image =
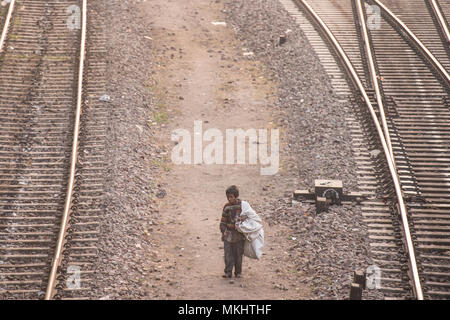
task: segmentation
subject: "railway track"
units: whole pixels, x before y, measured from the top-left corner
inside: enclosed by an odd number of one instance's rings
[[[51,2],[35,0],[21,0],[9,14],[6,7],[0,11],[3,39],[0,51],[0,298],[50,299],[54,298],[73,299],[88,297],[95,280],[95,266],[98,225],[102,215],[103,180],[107,109],[98,99],[104,92],[104,65],[100,58],[105,51],[105,41],[96,27],[102,18],[95,6],[84,0]],[[338,71],[323,44],[310,29],[309,34],[333,78],[333,83],[344,98],[352,98],[356,116],[346,118],[353,135],[361,190],[368,198],[363,204],[362,211],[369,228],[373,259],[382,270],[381,290],[387,298],[447,299],[450,295],[450,176],[448,151],[450,147],[449,106],[449,85],[445,75],[450,66],[448,39],[445,31],[446,17],[450,16],[450,5],[441,1],[383,1],[384,5],[409,27],[439,63],[434,63],[387,11],[382,10],[376,27],[362,30],[361,21],[368,21],[373,12],[369,5],[381,5],[378,1],[294,0],[307,15],[297,14],[297,21],[306,27],[306,16],[316,25],[318,20],[310,14],[313,10],[333,33],[343,53],[335,52],[342,69]],[[297,8],[282,0],[291,11]],[[341,62],[344,56],[348,57],[348,63]]]
[[[94,3],[88,5],[86,0],[70,1],[54,1],[22,0],[15,4],[0,58],[0,299],[47,299],[60,298],[67,299],[88,297],[93,283],[98,226],[102,210],[104,158],[107,110],[99,99],[104,92],[104,77],[105,66],[100,60],[105,51],[105,40],[96,27],[102,23],[102,19]]]
[[[328,48],[316,44],[319,56],[334,54],[355,93],[348,98],[360,106],[347,120],[354,139],[354,149],[358,167],[360,189],[369,199],[362,203],[363,216],[369,228],[373,260],[381,270],[381,290],[386,298],[448,299],[450,292],[450,178],[448,153],[450,146],[448,121],[450,116],[448,71],[449,67],[449,48],[444,24],[449,25],[445,18],[450,15],[450,5],[442,1],[403,0],[367,1],[352,0],[344,1],[325,0],[309,1],[281,1],[299,23],[305,25],[304,19],[308,18],[326,40]],[[325,28],[329,28],[344,54],[339,54],[337,48],[330,45],[330,36],[325,36]],[[348,76],[352,66],[364,89],[358,88],[353,77]],[[342,77],[334,70],[330,75],[334,81],[342,81]],[[399,197],[404,197],[405,211],[402,218]],[[413,37],[423,40],[424,48],[419,47]],[[350,68],[343,64],[345,54],[351,63]],[[401,191],[394,189],[393,180],[398,180]],[[375,108],[376,117],[368,111],[369,104]],[[363,90],[367,93],[369,101],[363,102]],[[324,67],[330,69],[332,63],[328,60]],[[389,170],[389,157],[395,170]],[[407,25],[411,32],[403,29],[402,24]],[[314,32],[304,28],[309,35]],[[428,56],[428,51],[438,62]],[[324,26],[320,26],[319,20],[323,20]],[[408,228],[411,236],[408,241]]]

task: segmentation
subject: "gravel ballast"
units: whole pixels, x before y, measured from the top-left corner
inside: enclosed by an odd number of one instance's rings
[[[106,58],[107,66],[107,93],[112,99],[108,102],[110,110],[107,143],[108,164],[106,181],[105,212],[100,229],[102,236],[99,241],[99,254],[96,283],[98,287],[92,294],[93,299],[143,299],[146,294],[143,279],[150,272],[145,252],[152,252],[146,231],[158,218],[157,210],[153,209],[152,196],[160,192],[156,179],[156,170],[152,161],[161,158],[161,150],[149,142],[154,132],[148,121],[153,111],[152,100],[147,84],[153,67],[147,63],[152,52],[150,40],[144,38],[149,32],[150,24],[136,8],[136,1],[104,0],[103,10],[108,17],[105,28],[108,53]]]

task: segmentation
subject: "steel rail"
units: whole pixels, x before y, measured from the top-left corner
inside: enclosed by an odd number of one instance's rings
[[[447,87],[450,87],[450,75],[438,60],[419,39],[406,25],[403,21],[402,21],[379,0],[369,0],[376,4],[398,25],[399,25],[408,36],[415,44],[426,58],[440,74],[445,82]]]
[[[439,23],[441,27],[441,29],[443,33],[447,43],[447,45],[450,45],[450,32],[445,19],[440,9],[436,0],[429,0],[429,1]]]
[[[372,43],[371,43],[367,29],[365,16],[362,5],[362,0],[355,0],[357,4],[356,8],[357,7],[359,22],[361,28],[361,32],[364,42],[365,48],[371,80],[376,95],[376,99],[380,113],[385,139],[388,146],[389,152],[394,164],[396,168],[394,155],[386,118],[384,105],[380,86],[378,81],[378,77],[375,66],[374,58],[372,53],[373,51]]]
[[[7,33],[14,8],[15,4],[15,0],[11,0],[8,11],[7,15],[2,32],[0,39],[0,54],[3,50],[3,47],[5,42]]]
[[[313,18],[323,31],[334,47],[348,72],[352,80],[356,85],[360,92],[364,101],[368,108],[376,128],[380,140],[393,182],[396,194],[402,222],[403,230],[406,242],[406,248],[409,258],[409,265],[412,277],[414,296],[419,300],[423,300],[423,294],[417,266],[414,247],[409,227],[406,207],[403,199],[403,195],[398,175],[397,174],[394,163],[384,136],[383,131],[369,97],[356,71],[350,61],[347,55],[328,27],[319,16],[305,0],[297,0],[302,4],[305,9]]]
[[[75,182],[75,176],[78,151],[78,147],[82,101],[83,78],[85,58],[87,13],[87,0],[82,0],[82,14],[81,37],[80,55],[78,75],[77,100],[73,138],[71,157],[70,171],[65,203],[60,230],[53,260],[49,279],[45,296],[45,300],[49,300],[53,298],[55,293],[57,270],[61,263],[63,247],[65,242],[65,238],[69,220],[72,201],[73,190]]]

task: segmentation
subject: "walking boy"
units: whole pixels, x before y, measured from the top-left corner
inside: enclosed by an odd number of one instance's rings
[[[220,230],[222,233],[222,239],[224,242],[225,261],[224,278],[231,278],[232,276],[233,266],[235,271],[235,277],[240,279],[242,271],[242,262],[244,250],[244,246],[245,238],[243,234],[236,230],[235,223],[239,221],[239,216],[241,212],[241,201],[239,198],[239,190],[234,184],[226,189],[226,195],[229,202],[223,207],[222,218],[220,224]]]

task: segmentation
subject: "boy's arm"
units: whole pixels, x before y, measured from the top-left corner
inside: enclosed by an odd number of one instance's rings
[[[226,231],[227,225],[229,218],[229,212],[225,210],[226,205],[223,210],[220,224],[220,229],[221,233],[224,233]]]

